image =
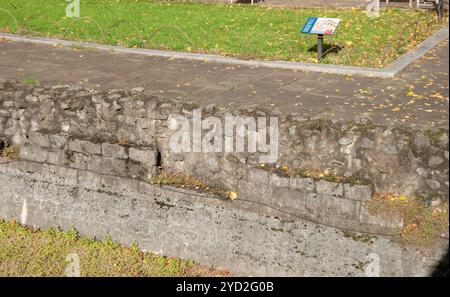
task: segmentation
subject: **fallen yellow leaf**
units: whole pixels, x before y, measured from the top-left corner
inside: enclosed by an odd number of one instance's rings
[[[238,195],[236,192],[231,191],[230,190],[227,194],[228,199],[232,200],[232,201],[236,199],[237,199]]]

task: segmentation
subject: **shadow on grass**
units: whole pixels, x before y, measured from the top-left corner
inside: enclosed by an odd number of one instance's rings
[[[252,0],[230,0],[230,2],[238,4],[251,4],[252,2]],[[265,0],[253,0],[253,2],[254,4],[261,3],[265,2]]]
[[[337,54],[345,48],[337,45],[325,44],[324,42],[323,47],[323,52],[322,59],[331,54]],[[312,47],[308,49],[308,52],[313,52],[317,53],[317,48],[318,48],[317,44]]]

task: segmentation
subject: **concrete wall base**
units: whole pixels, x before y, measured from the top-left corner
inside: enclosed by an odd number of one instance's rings
[[[11,162],[0,161],[0,219],[15,219],[25,224],[43,228],[61,226],[64,230],[75,226],[82,236],[93,236],[102,239],[107,233],[120,243],[129,245],[136,241],[140,248],[166,255],[192,259],[200,263],[230,270],[240,275],[267,276],[371,276],[371,268],[377,274],[377,263],[379,263],[379,276],[424,276],[431,273],[445,251],[447,243],[443,242],[441,247],[426,253],[402,246],[389,237],[364,235],[354,236],[345,231],[301,220],[284,220],[274,215],[250,212],[240,209],[238,200],[233,202],[216,197],[208,197],[194,192],[168,187],[159,187],[133,179],[108,176],[70,168],[20,160]]]

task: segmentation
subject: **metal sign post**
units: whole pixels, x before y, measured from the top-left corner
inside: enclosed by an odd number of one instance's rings
[[[332,35],[335,33],[336,29],[340,22],[340,19],[334,18],[324,18],[310,17],[306,23],[303,27],[301,31],[302,33],[311,34],[318,34],[317,55],[317,60],[320,61],[323,56],[323,45],[324,35]]]
[[[317,59],[319,62],[322,58],[323,52],[323,43],[324,35],[322,34],[318,34],[318,38],[317,51]]]

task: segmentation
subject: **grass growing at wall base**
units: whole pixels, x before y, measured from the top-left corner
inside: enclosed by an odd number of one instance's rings
[[[34,75],[27,75],[22,81],[23,84],[33,86],[38,86],[40,83],[39,79]]]
[[[432,247],[440,237],[448,237],[449,227],[449,207],[448,203],[442,203],[436,206],[426,206],[423,199],[418,198],[414,199],[405,196],[401,196],[391,193],[375,193],[374,198],[366,205],[369,211],[373,214],[382,214],[390,216],[397,216],[403,218],[403,227],[399,232],[400,237],[404,243],[415,246],[422,247]]]
[[[80,18],[67,18],[65,14],[67,2],[59,0],[0,0],[0,31],[6,32],[46,36],[124,46],[215,54],[238,57],[242,58],[316,62],[316,35],[301,34],[300,31],[309,16],[342,18],[342,21],[335,35],[325,37],[325,48],[329,54],[321,62],[345,65],[383,67],[414,47],[437,30],[440,26],[432,12],[392,8],[383,10],[379,18],[369,18],[364,10],[350,9],[303,9],[263,7],[255,5],[237,5],[215,4],[211,5],[176,1],[122,0],[82,0],[80,7]]]
[[[16,145],[12,145],[14,146],[7,146],[1,149],[0,152],[0,157],[2,157],[10,159],[18,159],[20,155],[20,147]]]
[[[108,236],[102,241],[79,237],[75,229],[65,232],[58,229],[50,229],[43,231],[32,228],[26,228],[13,221],[8,222],[0,221],[0,276],[66,276],[66,269],[73,273],[73,267],[68,264],[73,264],[74,254],[78,255],[81,276],[225,276],[230,274],[225,271],[221,271],[198,265],[192,261],[166,257],[140,251],[136,245],[125,247],[118,244]]]
[[[200,179],[192,176],[189,176],[179,173],[161,172],[150,179],[150,184],[161,185],[161,186],[166,185],[196,191],[202,193],[216,196],[220,196],[227,199],[234,200],[238,197],[238,193],[233,191],[229,191],[223,188],[215,186],[210,186],[208,185]]]
[[[355,176],[350,176],[346,177],[338,174],[327,169],[309,168],[292,168],[287,165],[283,165],[267,164],[262,163],[258,165],[260,169],[264,170],[276,175],[287,178],[293,177],[308,178],[312,179],[316,181],[323,180],[330,182],[341,183],[347,183],[353,185],[370,185],[370,180],[365,179]]]

